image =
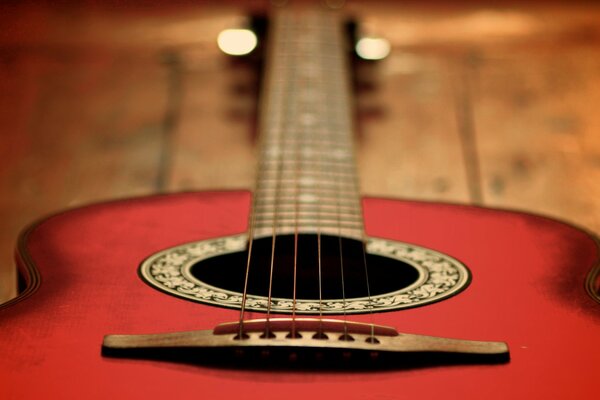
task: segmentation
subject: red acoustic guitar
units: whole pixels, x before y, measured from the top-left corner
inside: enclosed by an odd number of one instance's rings
[[[323,10],[280,11],[271,22],[260,110],[261,156],[255,193],[230,191],[175,194],[100,204],[60,213],[37,224],[21,234],[16,255],[25,286],[19,297],[0,307],[0,399],[48,398],[69,399],[161,398],[362,399],[428,398],[497,399],[533,398],[572,399],[597,397],[600,360],[599,248],[595,237],[567,224],[535,215],[476,207],[359,197],[353,160],[352,117],[344,31],[337,15]]]

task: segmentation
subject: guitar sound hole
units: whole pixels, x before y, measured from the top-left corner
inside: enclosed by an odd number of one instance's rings
[[[379,295],[399,290],[412,284],[419,278],[418,270],[406,263],[382,256],[367,254],[366,259],[369,285],[367,286],[362,242],[356,240],[322,235],[321,240],[321,281],[322,299],[327,300],[344,298],[356,298]],[[248,255],[246,251],[206,259],[193,265],[190,271],[195,278],[215,287],[241,293],[243,289]],[[317,235],[303,234],[298,237],[298,249],[296,269],[297,273],[296,293],[297,299],[319,300],[319,259]],[[293,299],[294,281],[295,242],[293,234],[276,237],[272,285],[272,297]],[[272,241],[271,237],[254,240],[248,283],[248,294],[267,297],[269,293]]]

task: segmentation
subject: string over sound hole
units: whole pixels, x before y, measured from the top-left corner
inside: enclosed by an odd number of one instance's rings
[[[364,257],[364,244],[357,240],[323,235],[320,240],[321,257],[319,258],[319,240],[317,235],[303,234],[298,237],[298,251],[295,255],[294,235],[276,236],[275,243],[272,290],[272,297],[287,299],[293,298],[294,282],[294,257],[297,257],[297,278],[296,291],[298,299],[327,300],[340,299],[344,297],[342,289],[343,278],[345,298],[360,298],[397,291],[414,283],[419,278],[419,273],[413,266],[394,259],[368,254]],[[192,267],[191,274],[196,278],[210,285],[234,292],[242,292],[245,275],[248,253],[245,251],[212,258],[199,262]],[[267,296],[269,291],[272,237],[254,240],[249,274],[248,295]],[[365,258],[368,272],[368,286],[365,268]]]

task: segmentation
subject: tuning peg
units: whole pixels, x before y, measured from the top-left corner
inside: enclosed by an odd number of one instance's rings
[[[361,60],[372,61],[376,61],[384,59],[390,54],[391,48],[389,41],[383,37],[373,36],[363,36],[356,41],[354,49],[356,54]]]
[[[260,49],[267,27],[267,19],[263,16],[256,15],[249,18],[241,27],[237,27],[226,29],[220,32],[217,38],[217,43],[220,50],[227,55],[238,57],[243,57],[253,55]]]
[[[346,29],[351,42],[353,46],[352,48],[355,59],[362,61],[377,61],[382,60],[390,54],[391,48],[390,42],[386,39],[376,34],[372,28],[363,23],[358,22],[353,19],[349,19],[346,24]]]
[[[358,22],[354,19],[350,19],[346,24],[346,29],[349,39],[350,46],[348,46],[348,50],[351,54],[354,74],[353,79],[354,88],[360,101],[360,95],[375,90],[378,85],[378,80],[381,75],[379,62],[387,57],[391,51],[391,46],[388,40],[376,34],[376,28],[364,22]],[[369,105],[368,110],[364,107],[359,107],[358,111],[360,115],[374,116],[381,114],[378,106]]]
[[[245,56],[249,54],[257,47],[258,39],[255,33],[249,29],[225,29],[219,33],[217,40],[218,48],[224,53],[231,56]]]
[[[218,47],[226,56],[223,61],[227,64],[228,84],[232,97],[228,103],[226,114],[232,120],[246,123],[255,118],[257,104],[256,100],[259,88],[260,82],[267,25],[267,17],[260,15],[248,16],[248,17],[229,28],[221,31],[216,39]]]

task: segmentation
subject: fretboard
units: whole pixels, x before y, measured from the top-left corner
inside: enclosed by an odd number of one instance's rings
[[[342,236],[363,240],[363,220],[356,173],[353,138],[352,108],[344,32],[336,14],[324,11],[287,10],[278,13],[271,23],[265,77],[262,90],[259,125],[261,141],[260,160],[251,221],[254,237],[299,233],[317,233]]]

